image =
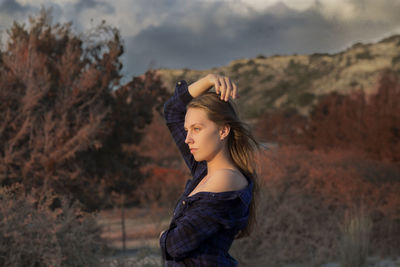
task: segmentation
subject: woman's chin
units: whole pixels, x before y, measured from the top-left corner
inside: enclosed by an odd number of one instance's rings
[[[198,162],[205,160],[203,158],[196,155],[194,155],[194,159]]]

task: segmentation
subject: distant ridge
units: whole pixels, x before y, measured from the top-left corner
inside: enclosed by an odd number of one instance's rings
[[[318,102],[319,96],[335,91],[342,94],[346,94],[356,89],[362,89],[368,94],[376,90],[379,76],[382,71],[389,69],[400,71],[400,35],[394,35],[376,43],[368,44],[358,43],[341,52],[333,54],[324,54],[318,53],[307,55],[273,56],[268,57],[260,56],[250,59],[242,59],[233,61],[227,66],[202,70],[178,69],[158,69],[157,71],[166,86],[172,91],[176,81],[183,79],[192,82],[210,72],[219,73],[230,76],[238,84],[240,92],[240,98],[237,103],[242,113],[243,118],[251,120],[269,110],[290,107],[295,107],[301,114],[308,115],[311,107]]]

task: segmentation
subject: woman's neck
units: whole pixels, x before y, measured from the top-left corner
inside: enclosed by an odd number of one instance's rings
[[[219,169],[236,169],[235,164],[234,164],[228,151],[226,150],[224,150],[219,153],[212,159],[209,161],[207,161],[207,165],[208,173],[209,174]]]

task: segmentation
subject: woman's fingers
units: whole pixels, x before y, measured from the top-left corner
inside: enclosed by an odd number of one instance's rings
[[[210,75],[212,79],[213,84],[214,82],[215,91],[219,96],[220,94],[220,99],[224,101],[228,101],[229,97],[231,97],[234,99],[238,97],[237,92],[237,88],[236,84],[232,82],[230,78],[225,76],[215,74],[211,75]]]
[[[232,82],[232,89],[233,87],[232,94],[232,98],[235,99],[238,97],[238,93],[237,90],[238,92],[236,84]]]
[[[225,77],[224,80],[226,87],[226,89],[224,99],[226,101],[228,101],[229,97],[231,94],[233,87],[232,89],[232,85],[231,81],[229,77]]]
[[[219,80],[217,77],[214,81],[214,85],[216,93],[219,94],[221,93]]]
[[[219,80],[221,85],[220,89],[221,91],[220,99],[223,100],[224,100],[226,95],[227,89],[227,85],[224,77],[221,76]]]

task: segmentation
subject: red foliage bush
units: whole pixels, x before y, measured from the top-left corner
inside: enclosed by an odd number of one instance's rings
[[[396,162],[400,162],[400,83],[398,74],[388,71],[383,73],[379,81],[377,91],[368,96],[362,90],[356,91],[348,95],[342,95],[336,92],[323,96],[313,110],[307,120],[293,111],[285,111],[267,114],[258,122],[258,136],[269,141],[278,142],[282,144],[293,144],[304,145],[310,149],[344,149],[357,151],[375,159]]]
[[[265,157],[261,158],[261,176],[263,183],[260,200],[258,204],[258,226],[249,239],[239,240],[234,251],[245,265],[252,266],[257,266],[268,263],[272,266],[282,264],[286,262],[306,262],[314,266],[320,266],[321,263],[338,258],[341,234],[340,227],[343,222],[345,212],[361,206],[366,206],[373,223],[371,246],[371,252],[377,255],[399,255],[400,225],[400,170],[396,165],[365,159],[351,152],[338,150],[327,152],[316,150],[312,152],[306,151],[301,147],[295,147],[291,146],[265,152]]]
[[[302,128],[306,122],[306,118],[298,113],[296,109],[288,109],[286,110],[277,110],[263,114],[257,121],[255,127],[254,132],[255,136],[261,140],[267,142],[273,142],[281,144],[285,144],[289,142],[293,142],[292,138],[302,133]]]
[[[308,194],[313,195],[317,194],[321,196],[323,200],[322,204],[348,208],[354,205],[363,204],[386,217],[393,219],[400,219],[400,179],[400,168],[392,164],[370,159],[365,159],[359,155],[345,150],[339,150],[327,152],[319,150],[312,152],[305,151],[300,147],[280,147],[276,154],[270,152],[265,156],[263,166],[267,167],[262,171],[265,181],[280,187],[287,186],[304,190]],[[278,168],[278,172],[275,171],[274,165]]]
[[[398,163],[400,158],[400,82],[397,73],[387,72],[382,74],[377,92],[367,96],[361,90],[346,96],[334,93],[323,97],[306,120],[295,112],[286,111],[267,114],[258,122],[258,136],[269,141],[279,142],[280,147],[276,150],[267,152],[265,157],[261,158],[262,174],[264,185],[258,211],[259,217],[259,225],[252,238],[238,242],[236,251],[244,264],[252,266],[268,263],[272,266],[290,262],[306,262],[310,265],[318,266],[322,263],[339,257],[342,226],[345,220],[346,213],[365,207],[372,222],[369,253],[383,256],[400,254],[400,169]]]
[[[362,91],[358,91],[348,96],[344,96],[336,94],[332,94],[323,99],[315,109],[311,116],[311,120],[305,133],[305,142],[309,147],[344,148],[349,148],[358,150],[377,159],[400,162],[400,104],[400,82],[397,74],[390,72],[382,74],[377,92],[367,96]]]

